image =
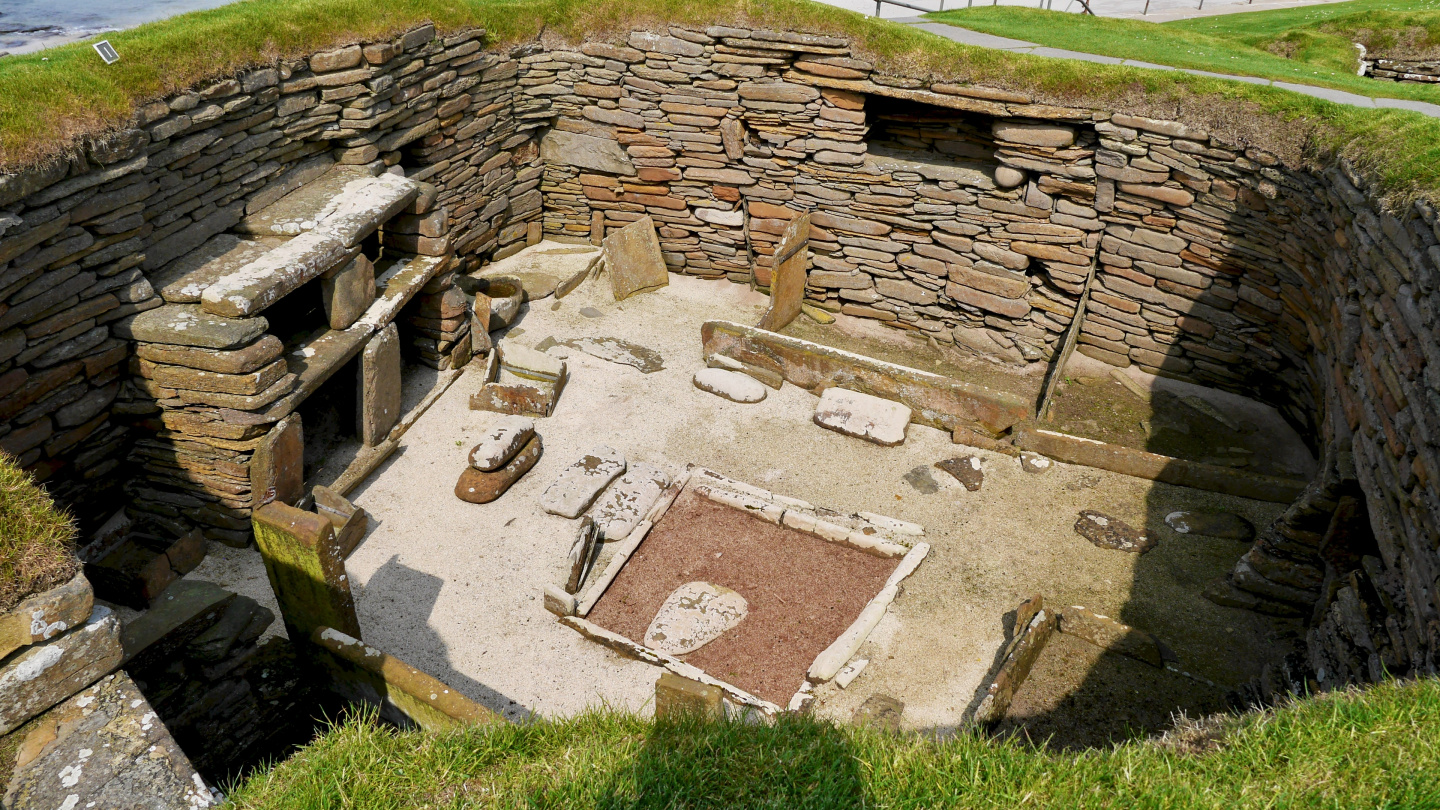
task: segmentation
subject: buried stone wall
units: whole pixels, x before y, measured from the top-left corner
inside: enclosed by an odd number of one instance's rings
[[[1347,166],[1301,167],[1182,123],[1037,102],[1021,93],[879,74],[841,38],[718,27],[633,33],[625,41],[489,54],[478,31],[435,40],[430,30],[259,71],[142,107],[131,128],[68,162],[0,179],[0,441],[65,499],[117,491],[120,480],[175,497],[132,500],[131,507],[173,523],[200,506],[225,517],[208,528],[214,538],[243,543],[243,524],[261,500],[245,481],[216,480],[215,461],[248,461],[244,450],[187,438],[156,420],[165,396],[131,374],[125,319],[161,303],[150,282],[169,263],[310,179],[295,172],[308,160],[368,165],[432,185],[444,227],[387,243],[451,257],[400,327],[439,365],[461,341],[450,278],[522,247],[536,218],[552,236],[592,240],[646,215],[653,217],[671,271],[768,286],[770,257],[789,218],[811,212],[809,299],[814,305],[915,330],[1005,363],[1047,362],[1056,354],[1094,267],[1079,350],[1096,358],[1256,396],[1279,407],[1320,450],[1322,471],[1305,495],[1259,541],[1214,598],[1247,607],[1312,616],[1306,671],[1324,685],[1432,669],[1440,643],[1436,545],[1440,535],[1440,342],[1436,336],[1437,218],[1425,202],[1388,213]],[[196,418],[270,431],[275,423],[202,405],[184,405]]]

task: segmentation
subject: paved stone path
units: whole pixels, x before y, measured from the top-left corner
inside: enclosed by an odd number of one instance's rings
[[[1178,70],[1191,74],[1272,86],[1342,104],[1370,108],[1399,108],[1415,111],[1433,117],[1440,117],[1440,105],[1411,100],[1366,96],[1333,89],[1246,76],[1233,75],[1193,69],[1178,68],[1131,59],[1125,59],[1048,47],[1029,42],[988,34],[933,21],[923,17],[906,17],[894,20],[961,43],[1052,58],[1067,58],[1106,64],[1122,65],[1159,70]]]

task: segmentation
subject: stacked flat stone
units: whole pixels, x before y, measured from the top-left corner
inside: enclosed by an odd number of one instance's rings
[[[422,361],[443,367],[468,354],[468,326],[451,319],[453,253],[462,248],[471,270],[492,252],[522,249],[529,224],[540,216],[538,150],[529,131],[544,124],[544,116],[513,114],[535,106],[517,97],[517,62],[481,50],[482,30],[439,39],[427,25],[389,41],[348,47],[264,68],[141,106],[129,129],[92,144],[78,162],[0,177],[0,446],[48,484],[63,504],[85,499],[84,514],[109,514],[128,479],[128,501],[168,535],[199,523],[211,538],[239,544],[248,541],[249,509],[270,492],[255,494],[249,468],[279,418],[320,381],[315,362],[308,377],[271,334],[260,306],[237,312],[218,295],[207,313],[203,287],[176,283],[212,261],[216,277],[240,269],[265,253],[309,240],[310,255],[327,251],[304,217],[284,216],[285,200],[325,182],[406,175],[423,189],[381,234],[381,261],[334,266],[321,282],[332,329],[358,317],[362,331],[377,331],[384,322],[367,322],[367,299],[392,297],[423,269],[432,276],[402,322]],[[164,305],[167,312],[145,325],[130,316]],[[191,314],[206,324],[178,331]]]
[[[1377,79],[1408,83],[1440,83],[1440,61],[1432,60],[1398,59],[1380,57],[1362,60],[1362,75]]]
[[[499,498],[537,463],[543,451],[541,438],[535,431],[534,421],[527,417],[513,415],[500,418],[493,422],[480,442],[469,452],[469,464],[460,475],[455,488],[456,497],[469,503],[482,504],[491,502]]]

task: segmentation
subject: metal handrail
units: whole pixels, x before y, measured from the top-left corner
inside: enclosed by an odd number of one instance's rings
[[[882,4],[888,4],[926,13],[930,13],[937,10],[926,8],[897,0],[875,0],[875,17],[881,17]],[[1080,4],[1084,14],[1095,15],[1089,4],[1089,0],[1073,0]],[[1053,0],[1038,0],[1038,6],[1044,9],[1048,4],[1053,8]],[[945,11],[945,0],[940,0],[938,11]],[[973,7],[975,0],[967,0],[966,7]],[[992,0],[992,6],[998,5],[998,0]],[[1147,0],[1146,8],[1148,12],[1149,0]],[[1199,0],[1203,4],[1204,0]]]

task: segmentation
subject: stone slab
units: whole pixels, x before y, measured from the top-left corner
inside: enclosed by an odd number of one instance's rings
[[[656,718],[700,717],[715,721],[723,720],[725,715],[723,702],[724,692],[720,687],[687,678],[665,670],[656,681],[654,711]]]
[[[699,649],[739,624],[748,614],[748,602],[737,591],[708,582],[694,581],[682,585],[666,597],[644,634],[643,643],[652,649],[670,655],[684,655]]]
[[[489,503],[499,498],[537,463],[544,449],[539,434],[532,436],[523,448],[503,466],[491,472],[483,472],[467,465],[460,475],[455,487],[456,497],[469,503],[480,504]]]
[[[648,215],[606,236],[604,242],[605,270],[609,277],[615,301],[620,301],[632,295],[668,285],[668,272],[652,219]]]
[[[551,162],[618,175],[636,175],[636,169],[623,148],[614,140],[555,129],[551,129],[540,139],[540,152],[542,159]]]
[[[402,406],[402,361],[399,335],[396,325],[391,323],[370,337],[360,355],[360,367],[357,373],[357,422],[362,443],[367,447],[375,446],[385,439],[400,418]]]
[[[997,436],[1031,415],[1031,408],[1011,394],[747,326],[723,321],[712,321],[702,325],[701,336],[705,355],[719,354],[779,375],[789,382],[812,391],[842,382],[848,388],[895,400],[911,408],[918,423],[950,432],[964,425]]]
[[[322,301],[330,329],[346,329],[362,316],[376,298],[376,286],[373,262],[361,254],[339,269],[326,274],[322,278]]]
[[[149,343],[138,344],[136,354],[139,358],[156,363],[179,366],[224,374],[242,374],[252,372],[270,364],[280,357],[284,347],[279,338],[267,334],[250,344],[229,350],[204,349],[194,347]]]
[[[269,323],[262,317],[236,319],[212,314],[195,305],[180,304],[163,306],[116,321],[111,330],[115,336],[144,343],[153,343],[215,349],[228,349],[249,344],[266,333]]]
[[[500,418],[488,425],[480,441],[471,450],[469,456],[470,466],[482,472],[492,472],[503,466],[518,454],[535,434],[535,425],[532,418],[512,415]]]
[[[305,233],[214,281],[202,292],[200,305],[206,313],[232,318],[252,318],[291,292],[349,259],[353,252],[344,240],[327,230],[318,230]]]
[[[608,337],[583,337],[559,341],[552,344],[576,349],[597,358],[619,364],[631,366],[647,374],[663,370],[664,359],[659,353],[651,349],[618,338]],[[536,346],[542,352],[544,347]]]
[[[805,293],[807,278],[810,214],[793,218],[786,226],[772,258],[769,305],[757,328],[773,331],[781,330],[799,316]]]
[[[120,636],[124,654],[124,664],[138,672],[171,660],[193,638],[214,623],[236,595],[215,584],[199,580],[182,579],[175,582],[158,597],[147,611],[125,625]]]
[[[539,497],[539,504],[545,512],[571,519],[578,517],[590,507],[605,487],[626,471],[627,465],[623,454],[608,446],[602,445],[594,448],[564,469],[556,479]]]
[[[1241,541],[1249,541],[1255,537],[1255,526],[1242,516],[1229,512],[1181,510],[1166,514],[1165,523],[1178,534],[1192,534]]]
[[[1039,453],[1059,461],[1083,465],[1171,484],[1271,502],[1289,504],[1299,497],[1306,485],[1305,481],[1263,475],[1166,456],[1021,424],[1014,432],[1013,441],[1017,447]]]
[[[375,174],[367,166],[338,165],[331,167],[320,177],[295,189],[267,207],[242,219],[233,229],[239,233],[261,236],[292,237],[315,229],[319,225],[328,206],[352,181],[371,179]]]
[[[204,292],[210,285],[284,244],[285,239],[274,237],[243,238],[227,233],[214,236],[198,249],[186,254],[153,273],[150,279],[153,287],[167,303],[199,303]]]
[[[0,661],[4,659],[17,649],[46,641],[84,622],[89,618],[93,604],[93,591],[89,582],[82,573],[78,573],[67,582],[26,598],[8,611],[0,615]]]
[[[253,509],[272,501],[293,504],[303,495],[303,461],[304,445],[301,418],[295,415],[281,421],[267,433],[253,454],[250,465],[250,477]]]
[[[755,403],[764,400],[767,394],[765,386],[754,378],[741,372],[722,368],[705,368],[696,372],[693,378],[694,387],[737,403]]]
[[[123,657],[118,619],[108,607],[94,606],[88,619],[78,627],[21,651],[0,663],[0,735],[6,734],[28,720],[74,694],[115,669]]]
[[[903,404],[862,393],[832,386],[822,393],[813,418],[815,424],[843,434],[863,439],[884,446],[895,446],[904,442],[906,429],[911,419],[911,409]]]
[[[672,478],[668,472],[652,464],[642,462],[629,465],[627,470],[596,502],[589,513],[607,542],[619,541],[627,537],[656,502],[663,490],[671,484]]]
[[[1110,515],[1091,509],[1087,509],[1080,512],[1074,525],[1075,532],[1100,548],[1143,554],[1154,547],[1157,541],[1147,532],[1135,529],[1124,522]]]

